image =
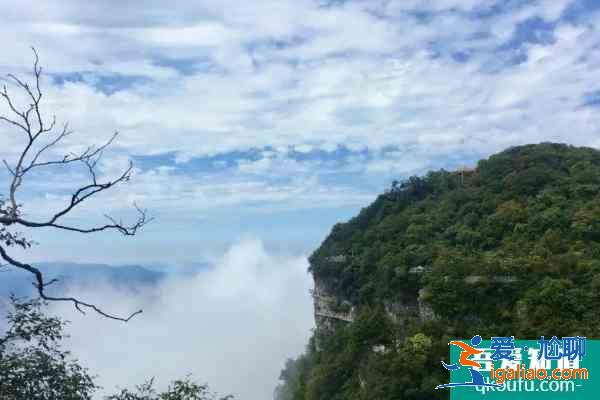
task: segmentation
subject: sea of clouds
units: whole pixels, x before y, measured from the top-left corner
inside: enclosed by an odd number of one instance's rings
[[[125,313],[142,308],[144,312],[126,324],[101,318],[93,314],[79,315],[71,306],[64,304],[51,304],[51,311],[71,321],[67,331],[71,335],[66,345],[92,373],[98,374],[98,382],[106,393],[115,392],[116,387],[130,387],[154,376],[159,387],[164,387],[170,380],[190,374],[201,383],[209,383],[212,389],[222,394],[234,394],[238,399],[257,400],[271,399],[282,367],[287,357],[294,356],[303,351],[313,325],[312,306],[309,291],[312,284],[305,256],[271,254],[258,239],[247,238],[234,243],[222,256],[215,260],[213,267],[190,276],[174,275],[149,291],[138,290],[136,294],[105,285],[69,288],[69,294],[95,302],[108,311]]]

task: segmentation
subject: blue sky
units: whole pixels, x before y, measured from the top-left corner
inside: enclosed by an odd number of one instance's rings
[[[136,169],[132,183],[110,193],[73,217],[80,224],[93,224],[107,211],[126,216],[133,201],[148,208],[157,220],[132,241],[101,234],[96,239],[45,232],[30,233],[41,243],[25,256],[32,259],[107,262],[190,262],[217,254],[241,237],[259,238],[272,248],[294,253],[307,253],[320,243],[334,223],[351,217],[396,179],[434,169],[474,164],[477,160],[512,145],[554,140],[599,148],[600,84],[600,3],[591,0],[507,1],[442,0],[436,1],[343,1],[269,0],[254,2],[204,1],[199,4],[177,0],[167,2],[79,1],[2,3],[0,72],[24,75],[31,68],[31,44],[38,49],[45,72],[45,110],[70,124],[76,132],[62,150],[72,150],[121,132],[112,152],[104,154],[100,172],[108,178],[133,159]],[[71,187],[83,181],[82,171],[70,170],[37,175],[24,185],[21,198],[29,215],[43,215],[59,207]],[[22,144],[21,137],[3,124],[2,157],[11,161]]]

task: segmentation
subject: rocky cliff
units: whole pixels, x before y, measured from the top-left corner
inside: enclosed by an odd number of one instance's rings
[[[306,353],[295,362],[296,372],[288,376],[283,387],[293,400],[378,399],[431,399],[447,396],[432,388],[448,379],[438,361],[447,356],[449,339],[459,337],[508,335],[535,337],[543,334],[600,337],[600,320],[594,311],[600,304],[600,154],[597,150],[550,143],[511,148],[479,162],[475,168],[455,171],[437,171],[396,183],[350,221],[335,225],[329,235],[310,258],[310,269],[315,281],[314,298],[316,331]]]

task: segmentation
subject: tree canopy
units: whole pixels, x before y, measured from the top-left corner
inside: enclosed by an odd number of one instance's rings
[[[96,383],[96,378],[67,350],[62,347],[62,340],[66,337],[64,332],[67,322],[59,318],[47,315],[41,310],[44,303],[40,300],[26,300],[18,299],[12,296],[6,316],[6,330],[0,337],[0,400],[90,400],[97,397],[99,387]],[[151,379],[133,389],[122,389],[113,395],[106,396],[104,400],[232,400],[232,396],[220,397],[213,393],[206,384],[198,384],[188,376],[174,381],[163,391],[158,391],[155,387],[155,380]]]
[[[304,388],[292,399],[431,399],[446,395],[431,389],[446,380],[438,361],[448,353],[448,338],[467,338],[476,333],[483,336],[510,335],[533,339],[543,334],[600,337],[600,319],[594,314],[600,303],[600,152],[593,149],[550,143],[512,147],[481,161],[471,170],[437,171],[398,182],[348,222],[334,226],[330,234],[310,258],[310,269],[316,281],[340,302],[349,301],[356,309],[355,322],[337,329],[317,352],[314,347],[298,360],[298,368],[285,368],[297,372],[291,382],[301,381]],[[373,352],[376,345],[385,345],[386,352]],[[431,312],[431,318],[423,317],[423,306]],[[304,361],[307,357],[313,361],[308,367]]]

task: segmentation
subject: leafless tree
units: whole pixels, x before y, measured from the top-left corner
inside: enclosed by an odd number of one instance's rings
[[[56,297],[46,294],[46,288],[57,280],[46,281],[41,271],[34,266],[17,260],[8,254],[7,247],[18,246],[27,250],[33,243],[16,230],[20,227],[35,228],[49,228],[76,232],[87,234],[104,231],[115,231],[127,236],[135,235],[138,230],[150,221],[146,211],[134,205],[139,217],[130,225],[107,215],[107,223],[98,226],[86,227],[74,226],[63,222],[65,217],[87,200],[130,179],[132,171],[131,163],[123,172],[112,180],[99,181],[97,166],[104,151],[111,145],[118,133],[114,133],[109,140],[98,146],[90,146],[78,153],[71,153],[56,158],[46,157],[51,153],[56,153],[56,148],[64,139],[73,134],[67,123],[59,127],[55,116],[49,121],[44,119],[41,109],[42,97],[40,82],[42,73],[37,52],[33,47],[34,59],[32,85],[10,73],[5,80],[26,96],[28,105],[22,108],[18,106],[5,84],[0,92],[0,96],[7,106],[8,115],[0,115],[0,120],[24,135],[24,144],[14,162],[2,161],[9,175],[7,193],[0,198],[0,256],[8,265],[32,273],[35,278],[33,284],[41,298],[48,301],[71,302],[79,312],[85,313],[85,309],[90,309],[105,317],[126,322],[143,311],[137,311],[125,317],[110,314],[93,304],[71,297]],[[83,165],[89,176],[88,184],[75,189],[64,207],[46,218],[38,221],[27,218],[21,211],[22,205],[18,199],[20,190],[25,179],[32,171],[44,168],[69,166],[76,164]]]

